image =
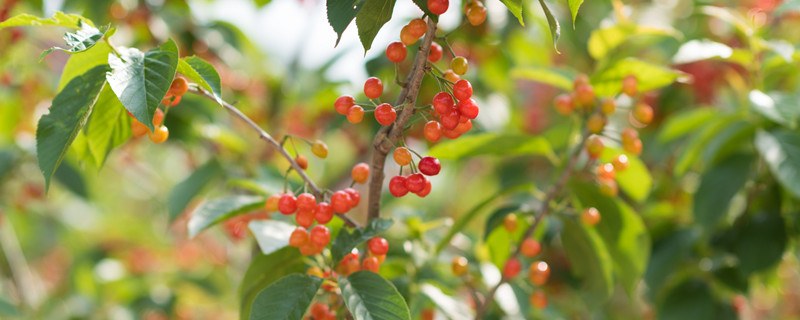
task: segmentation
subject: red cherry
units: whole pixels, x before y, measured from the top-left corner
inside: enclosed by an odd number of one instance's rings
[[[529,273],[529,278],[531,282],[535,285],[540,286],[544,285],[547,281],[551,272],[547,263],[543,261],[539,261],[534,263],[530,266]]]
[[[464,122],[460,122],[456,128],[453,131],[459,135],[460,135],[469,131],[472,127],[472,125],[471,120],[468,119]]]
[[[408,30],[410,35],[418,39],[424,35],[427,31],[427,24],[424,20],[420,18],[416,18],[416,19],[411,20],[408,24],[409,29]]]
[[[358,183],[362,183],[366,182],[369,176],[370,168],[368,164],[364,163],[360,163],[356,165],[355,165],[352,170],[351,172],[351,176],[354,181]]]
[[[432,142],[436,142],[441,138],[442,132],[442,126],[438,121],[432,120],[428,121],[424,127],[424,134],[427,139]]]
[[[407,50],[405,45],[401,42],[391,42],[387,47],[385,53],[388,60],[394,63],[398,63],[403,61],[407,55]]]
[[[367,79],[364,85],[364,92],[367,97],[371,99],[375,99],[380,97],[383,91],[383,85],[380,79],[372,77]]]
[[[555,98],[554,102],[555,106],[557,112],[563,115],[568,115],[573,112],[574,106],[573,100],[571,96],[566,94],[561,94]]]
[[[396,197],[401,197],[407,194],[409,190],[406,186],[406,178],[402,176],[395,176],[390,179],[389,186],[389,190],[392,195]]]
[[[449,0],[428,0],[427,4],[429,9],[433,14],[440,15],[446,12],[449,6]]]
[[[432,176],[437,175],[440,171],[441,165],[438,159],[434,157],[427,156],[421,159],[418,165],[418,168],[421,173],[428,176]]]
[[[515,258],[509,258],[511,259],[507,260],[504,266],[503,271],[503,276],[507,279],[511,279],[517,276],[521,270],[522,266],[519,260]]]
[[[310,211],[314,209],[316,206],[316,199],[312,194],[308,193],[304,193],[300,195],[296,198],[296,202],[298,210],[306,210]]]
[[[285,194],[281,196],[281,197],[278,203],[278,211],[285,215],[290,215],[294,213],[297,209],[296,198],[291,194]]]
[[[338,97],[334,104],[335,110],[339,113],[343,115],[347,115],[351,107],[355,105],[355,102],[353,97],[348,95],[345,95]]]
[[[423,198],[427,196],[430,192],[432,188],[432,185],[430,181],[426,179],[425,183],[425,188],[421,191],[416,193],[419,197]]]
[[[351,209],[350,205],[351,201],[350,197],[348,193],[344,191],[336,191],[331,197],[331,204],[335,212],[341,213],[345,213]]]
[[[406,182],[406,186],[409,191],[413,193],[417,193],[422,191],[425,187],[425,182],[427,179],[420,173],[416,173],[407,177]]]
[[[441,115],[443,115],[451,111],[454,107],[455,103],[452,96],[446,92],[438,92],[434,97],[432,103],[434,110]]]
[[[479,112],[479,108],[473,99],[465,99],[467,100],[462,100],[455,106],[460,114],[470,119],[475,119]]]
[[[322,203],[317,204],[316,208],[314,212],[316,221],[321,224],[325,224],[331,221],[334,215],[333,207],[329,204],[325,202],[320,202]]]
[[[451,130],[444,128],[442,131],[443,136],[447,138],[448,139],[455,139],[461,136],[462,133],[459,133],[455,128]]]
[[[350,197],[350,205],[351,209],[355,207],[359,204],[361,198],[360,193],[356,190],[352,188],[348,188],[344,190]]]
[[[428,60],[433,63],[437,62],[441,59],[443,55],[443,51],[441,46],[434,42],[431,45],[430,51],[428,56]]]
[[[541,251],[541,244],[533,238],[526,238],[521,244],[520,251],[522,255],[530,258],[538,255]]]
[[[318,225],[311,229],[310,234],[310,238],[311,242],[318,246],[323,247],[329,243],[330,239],[330,232],[328,228],[322,225]]]
[[[362,269],[376,273],[380,272],[379,271],[380,263],[377,257],[367,257],[362,263]]]
[[[362,121],[364,112],[363,108],[361,106],[355,105],[356,106],[352,106],[348,112],[347,116],[347,120],[352,123],[358,123]]]
[[[298,226],[291,234],[289,240],[289,245],[293,247],[299,248],[305,245],[309,242],[309,235],[308,231],[304,228]]]
[[[389,245],[386,239],[379,237],[372,237],[368,242],[368,249],[370,253],[377,256],[384,255],[388,252]]]
[[[302,227],[306,228],[310,227],[313,223],[315,218],[315,213],[311,210],[298,210],[296,215],[295,216],[297,224]]]
[[[387,103],[383,103],[376,107],[374,112],[376,120],[382,125],[389,125],[394,122],[397,116],[395,109],[391,105]]]
[[[575,89],[575,93],[576,99],[581,105],[585,106],[589,106],[594,102],[595,94],[594,90],[592,86],[588,84],[584,84],[579,86]]]
[[[456,81],[453,87],[453,94],[458,101],[465,100],[471,98],[473,91],[471,84],[468,80],[462,79]]]
[[[445,113],[440,113],[441,117],[440,122],[443,128],[449,130],[454,130],[460,122],[460,114],[455,108]]]

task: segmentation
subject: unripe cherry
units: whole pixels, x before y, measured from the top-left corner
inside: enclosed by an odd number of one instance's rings
[[[329,243],[330,239],[330,232],[328,228],[322,225],[317,225],[311,229],[310,234],[310,238],[311,242],[318,246],[323,247]]]
[[[154,113],[152,121],[153,125],[157,127],[161,125],[163,121],[165,116],[164,112],[160,109],[156,109],[155,113]]]
[[[168,128],[165,126],[160,126],[158,127],[157,127],[155,132],[153,133],[148,132],[148,136],[152,143],[159,144],[164,142],[168,139],[169,133]]]
[[[432,101],[432,105],[435,111],[441,115],[450,112],[454,108],[455,104],[453,98],[449,93],[445,92],[438,92],[434,97]]]
[[[401,30],[400,36],[401,40],[402,43],[407,46],[415,43],[419,38],[420,37],[415,37],[411,34],[409,25],[405,25]],[[387,49],[387,55],[388,53],[388,47]]]
[[[395,176],[390,179],[389,186],[389,190],[392,195],[396,197],[401,197],[407,194],[408,190],[406,186],[406,178],[402,176]]]
[[[479,108],[476,103],[473,99],[467,99],[465,100],[461,100],[456,106],[457,111],[458,109],[459,114],[464,116],[470,119],[474,119],[478,116]]]
[[[592,159],[598,159],[602,153],[603,149],[604,149],[604,145],[600,137],[596,136],[592,136],[587,140],[586,147],[588,155]]]
[[[461,276],[467,273],[468,269],[468,261],[465,257],[461,256],[455,256],[451,264],[451,266],[453,274],[457,276]]]
[[[327,157],[328,153],[328,148],[326,144],[322,141],[321,140],[317,140],[312,144],[311,149],[312,153],[318,157],[323,159]]]
[[[437,142],[441,138],[442,132],[442,126],[438,121],[432,120],[426,123],[424,127],[424,137],[431,142]]]
[[[289,245],[293,247],[299,248],[305,245],[309,242],[310,238],[308,231],[304,228],[298,226],[291,234],[289,240]]]
[[[586,224],[590,226],[594,226],[595,225],[600,221],[601,217],[599,212],[596,208],[592,207],[591,207],[584,209],[581,214],[581,220]]]
[[[555,98],[554,103],[557,112],[563,115],[568,115],[572,113],[574,109],[574,105],[573,100],[571,96],[567,94],[560,94]]]
[[[409,191],[415,194],[422,191],[425,187],[427,179],[420,173],[416,173],[408,176],[406,180],[406,186]]]
[[[621,133],[621,140],[623,145],[630,143],[639,138],[638,132],[635,129],[631,128],[625,128]]]
[[[518,223],[517,216],[514,214],[509,214],[504,217],[503,224],[504,228],[509,232],[512,232],[516,230]]]
[[[462,56],[456,56],[451,62],[451,68],[455,74],[459,75],[463,75],[467,72],[468,68],[468,62],[466,58]]]
[[[613,197],[617,196],[618,192],[618,187],[617,183],[613,180],[609,179],[600,179],[599,181],[598,179],[599,187],[599,192],[604,195],[608,197]]]
[[[460,78],[452,69],[447,69],[444,74],[444,78],[449,81],[453,83],[457,82]]]
[[[587,75],[583,74],[579,74],[573,81],[573,90],[577,90],[578,87],[582,85],[588,85],[589,83],[589,79]]]
[[[628,143],[623,143],[623,148],[625,151],[634,155],[640,155],[642,151],[642,144],[641,140],[637,138],[637,139],[633,140]]]
[[[416,193],[419,197],[423,198],[427,196],[430,192],[432,189],[432,185],[430,181],[431,180],[426,179],[425,184],[426,182],[424,189],[421,191]]]
[[[577,102],[581,105],[585,107],[591,106],[594,101],[595,97],[595,93],[593,87],[588,84],[578,86],[575,90],[575,97]]]
[[[302,155],[297,155],[294,160],[302,170],[306,170],[308,167],[308,161],[306,157]]]
[[[300,210],[306,210],[310,211],[314,209],[316,206],[316,200],[315,196],[309,193],[303,193],[298,196],[297,195],[296,201],[297,209]]]
[[[149,128],[145,125],[139,121],[134,118],[131,123],[131,127],[132,135],[135,137],[140,137],[145,135],[149,132]]]
[[[612,165],[613,165],[616,171],[624,171],[629,165],[629,161],[627,156],[623,154],[621,154],[617,156],[612,160]]]
[[[441,169],[441,165],[438,159],[430,156],[426,156],[421,159],[418,164],[418,168],[421,173],[428,176],[433,176],[439,173]]]
[[[453,86],[453,96],[460,101],[468,99],[472,97],[473,91],[471,84],[468,80],[462,79],[455,82]]]
[[[440,122],[443,128],[449,130],[454,130],[459,123],[460,119],[460,113],[456,109],[452,109],[442,114],[440,112]]]
[[[378,105],[374,111],[375,117],[378,123],[382,125],[389,125],[394,122],[397,116],[395,109],[391,105],[387,103],[383,103]]]
[[[361,162],[363,163],[359,163],[354,166],[351,172],[351,176],[354,181],[358,183],[365,183],[367,180],[369,176],[370,170],[370,168],[368,164]]]
[[[638,83],[637,79],[635,75],[632,74],[625,77],[622,82],[622,92],[628,96],[631,97],[635,96],[638,92]]]
[[[433,63],[437,62],[442,58],[443,54],[443,49],[438,43],[434,42],[431,45],[430,52],[429,50],[428,60]]]
[[[654,113],[653,108],[649,105],[644,103],[640,103],[634,108],[633,113],[634,118],[641,123],[646,125],[651,123],[653,119],[653,115]]]
[[[310,313],[310,314],[315,320],[319,319],[323,319],[328,313],[330,308],[326,305],[321,303],[315,303],[315,304],[311,306]]]
[[[270,212],[273,212],[278,211],[278,204],[281,197],[281,195],[280,194],[276,194],[267,198],[266,202],[265,203],[265,209]]]
[[[474,26],[477,26],[481,24],[485,21],[487,14],[487,9],[482,5],[476,2],[469,7],[466,13],[469,23]]]
[[[520,252],[523,256],[531,258],[537,255],[541,252],[541,244],[536,240],[532,238],[527,238],[523,240],[520,246]]]
[[[315,245],[311,242],[310,241],[305,245],[301,246],[299,249],[301,254],[305,256],[309,256],[314,255],[321,253],[321,252],[323,248]]]
[[[529,272],[529,278],[532,284],[539,286],[544,285],[547,281],[551,272],[547,263],[543,261],[538,261],[533,263],[530,267]]]
[[[596,173],[598,178],[603,179],[614,179],[615,177],[615,172],[614,167],[613,165],[609,163],[604,163],[606,164],[600,164],[596,169]]]
[[[316,221],[320,224],[326,224],[331,221],[334,215],[333,207],[329,204],[325,202],[320,202],[316,207],[314,211],[314,217]]]
[[[370,77],[365,81],[364,88],[364,92],[367,97],[371,99],[375,99],[380,97],[383,92],[383,85],[380,79],[374,77]]]
[[[440,15],[446,12],[449,6],[449,0],[428,0],[427,2],[428,8],[433,14]]]
[[[364,112],[363,108],[361,106],[355,105],[356,106],[352,106],[348,112],[347,116],[347,120],[352,123],[357,123],[361,122],[363,118]]]
[[[351,209],[355,207],[359,204],[361,198],[360,193],[356,190],[352,188],[347,188],[344,190],[350,197],[350,207]]]
[[[353,97],[348,95],[345,95],[338,97],[334,104],[335,110],[339,113],[343,115],[348,115],[350,108],[355,105],[355,101]]]
[[[294,213],[297,209],[296,199],[294,195],[288,193],[281,196],[278,203],[278,211],[285,215],[290,215]]]
[[[331,197],[331,205],[335,212],[341,213],[345,213],[351,209],[350,205],[351,201],[349,194],[344,191],[336,191]]]
[[[366,257],[362,263],[362,270],[370,271],[371,272],[377,273],[379,272],[380,264],[377,257]]]
[[[410,152],[407,148],[403,147],[399,147],[395,149],[393,153],[393,157],[396,163],[401,166],[405,166],[410,164],[411,160],[412,157]]]
[[[314,214],[313,209],[311,210],[298,210],[295,216],[296,222],[298,225],[304,228],[309,228],[313,223],[315,219],[315,212]]]
[[[176,77],[172,82],[168,91],[169,94],[175,96],[181,96],[187,92],[189,87],[188,84],[187,80],[181,77]]]
[[[385,53],[388,60],[394,63],[398,63],[403,61],[406,58],[407,54],[406,44],[405,46],[402,42],[391,42],[387,47]]]
[[[594,113],[589,118],[587,121],[587,127],[590,133],[599,134],[603,131],[607,121],[607,118],[602,114]]]
[[[410,21],[407,26],[408,26],[410,35],[416,37],[417,39],[423,36],[427,31],[427,24],[424,20],[420,18],[417,18]]]
[[[518,275],[522,268],[521,264],[519,260],[515,258],[509,258],[504,265],[503,270],[503,277],[507,279],[512,279]]]
[[[608,97],[610,98],[607,98],[603,99],[601,106],[601,112],[606,115],[610,115],[614,113],[616,109],[616,104],[614,100],[615,99]]]
[[[529,300],[530,304],[534,306],[536,308],[541,310],[542,309],[546,308],[548,301],[547,297],[544,292],[540,291],[535,291],[530,295]]]
[[[388,251],[389,246],[388,242],[385,238],[379,237],[372,237],[368,242],[368,251],[374,255],[385,255]]]

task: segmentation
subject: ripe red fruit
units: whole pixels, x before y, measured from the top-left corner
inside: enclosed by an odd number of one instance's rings
[[[427,179],[420,173],[412,174],[406,178],[406,186],[409,191],[413,193],[417,193],[422,191],[425,187]]]
[[[331,197],[331,205],[335,212],[341,213],[345,213],[351,209],[350,205],[351,201],[350,197],[348,193],[344,191],[336,191]]]
[[[369,177],[370,169],[369,165],[365,163],[359,163],[354,166],[351,172],[351,176],[354,181],[358,183],[365,183]]]
[[[432,105],[435,111],[441,115],[448,113],[454,108],[455,103],[452,96],[446,92],[439,92],[433,97]]]
[[[441,46],[435,42],[434,41],[431,45],[430,52],[429,50],[428,60],[433,63],[437,62],[441,59],[443,55],[443,51]]]
[[[395,149],[393,153],[393,157],[396,163],[401,166],[405,166],[410,164],[412,159],[410,158],[412,157],[410,152],[407,148],[403,147],[399,147]]]
[[[310,311],[310,315],[315,319],[322,319],[327,315],[329,311],[329,307],[327,305],[320,303],[316,303],[311,307]]]
[[[468,80],[462,79],[456,81],[453,87],[453,96],[460,101],[465,100],[471,98],[473,91],[471,84]]]
[[[309,242],[309,235],[308,231],[304,228],[298,226],[291,234],[289,240],[289,245],[293,247],[299,248],[305,245]]]
[[[298,210],[313,210],[316,206],[316,200],[315,196],[309,193],[303,193],[296,197],[296,202]]]
[[[362,270],[370,271],[378,274],[380,265],[379,261],[377,257],[366,257],[362,263]]]
[[[389,125],[394,122],[397,116],[395,109],[391,105],[387,103],[382,103],[376,107],[374,112],[376,120],[382,125]]]
[[[281,197],[281,195],[280,194],[276,194],[271,196],[266,200],[265,207],[265,209],[270,212],[273,212],[278,211],[278,203]]]
[[[442,114],[440,112],[440,122],[443,128],[449,130],[454,130],[459,123],[460,119],[460,113],[455,109],[454,109]]]
[[[314,211],[314,216],[316,221],[321,224],[326,224],[331,221],[334,215],[333,207],[329,204],[325,202],[320,202],[316,207]]]
[[[482,5],[476,2],[469,7],[466,13],[469,23],[474,26],[477,26],[481,24],[485,21],[487,14],[487,9]]]
[[[554,101],[555,107],[557,112],[563,115],[568,115],[573,112],[574,106],[573,100],[571,96],[566,94],[561,94],[556,97]]]
[[[601,218],[599,211],[595,208],[594,207],[590,207],[583,210],[581,214],[581,220],[586,224],[592,226],[596,225],[600,220]]]
[[[294,160],[302,170],[303,170],[307,169],[308,165],[308,161],[306,157],[302,155],[298,155]]]
[[[329,243],[330,239],[330,232],[328,228],[322,225],[317,225],[311,229],[310,234],[310,238],[311,242],[318,246],[323,247]]]
[[[188,91],[188,83],[186,79],[180,77],[176,77],[171,84],[168,93],[175,96],[180,96],[184,94]]]
[[[519,260],[515,258],[511,258],[506,261],[506,262],[503,269],[503,277],[507,279],[511,279],[517,276],[521,270],[522,266]]]
[[[389,186],[389,190],[392,195],[396,197],[401,197],[407,194],[409,190],[406,186],[406,178],[402,176],[395,176],[390,179]]]
[[[295,214],[296,223],[300,226],[304,228],[308,228],[309,227],[313,224],[315,217],[315,212],[314,214],[313,209],[311,210],[298,210],[296,216]]]
[[[433,14],[440,15],[446,12],[449,6],[449,0],[428,0],[427,2],[428,8]]]
[[[352,188],[347,188],[344,190],[350,197],[350,205],[351,209],[355,207],[359,204],[361,198],[360,193],[356,190]]]
[[[622,82],[622,92],[628,96],[631,97],[635,96],[638,92],[638,83],[637,79],[635,75],[632,74],[625,77]]]
[[[590,106],[594,102],[595,94],[594,90],[592,86],[588,84],[578,86],[575,90],[575,96],[578,103],[583,106]]]
[[[524,256],[531,258],[537,255],[541,252],[541,244],[533,238],[526,238],[521,244],[520,252]]]
[[[352,123],[358,123],[362,121],[364,112],[363,108],[361,106],[355,105],[356,106],[352,106],[348,112],[347,116],[347,120]]]
[[[457,132],[455,128],[451,130],[444,128],[442,131],[443,136],[447,138],[448,139],[455,139],[461,136],[461,133]]]
[[[383,85],[381,80],[375,77],[370,77],[365,81],[364,88],[364,92],[367,97],[371,99],[375,99],[380,97],[383,91]]]
[[[544,285],[547,281],[551,272],[547,263],[543,261],[537,261],[539,262],[534,262],[531,266],[529,270],[529,278],[532,284],[539,286]]]
[[[414,37],[419,38],[423,36],[427,31],[427,24],[424,20],[420,18],[417,18],[410,21],[407,26],[408,26],[409,34]]]
[[[388,60],[394,63],[398,63],[403,61],[407,57],[407,52],[406,45],[401,42],[391,42],[387,47],[385,53]]]
[[[459,123],[457,127],[453,130],[456,134],[460,135],[469,131],[472,127],[472,125],[471,120],[467,119],[466,121],[462,122]],[[464,118],[463,115],[462,118]]]
[[[428,176],[432,176],[437,175],[440,171],[441,165],[438,159],[434,157],[426,156],[419,161],[418,168],[421,173]]]
[[[297,209],[296,198],[291,194],[283,194],[279,200],[278,205],[278,211],[285,215],[290,215],[294,213]]]
[[[430,192],[432,189],[432,185],[430,181],[426,179],[424,189],[421,191],[416,193],[419,197],[423,198],[427,196]]]
[[[385,255],[388,251],[389,244],[388,244],[387,240],[381,237],[372,237],[368,242],[368,249],[371,254],[376,255]]]
[[[343,115],[347,115],[348,114],[351,107],[355,105],[355,101],[353,97],[348,95],[344,95],[337,98],[337,99],[334,104],[335,110],[339,113]]]
[[[465,100],[461,100],[456,106],[459,113],[469,119],[475,119],[479,112],[479,108],[476,103],[473,99],[467,99]]]
[[[442,126],[438,121],[432,120],[428,121],[424,127],[424,134],[427,139],[432,142],[436,142],[441,138],[442,132]]]

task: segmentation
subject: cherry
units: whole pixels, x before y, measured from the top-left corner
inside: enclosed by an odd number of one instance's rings
[[[336,191],[331,197],[331,205],[334,211],[340,213],[345,213],[351,209],[351,201],[350,196],[347,192],[343,191]]]
[[[344,190],[350,197],[350,205],[351,209],[355,207],[359,204],[361,198],[360,193],[356,190],[352,188],[347,188]]]
[[[586,224],[592,226],[596,225],[600,220],[601,218],[599,211],[595,208],[594,207],[590,207],[583,210],[581,214],[581,220]]]
[[[313,223],[315,218],[315,212],[314,214],[313,209],[311,210],[298,210],[296,216],[295,214],[296,223],[300,226],[306,228],[310,227]]]
[[[554,102],[555,106],[557,112],[563,115],[568,115],[573,112],[574,106],[573,100],[571,96],[566,94],[561,94],[556,97]]]
[[[155,127],[160,126],[163,121],[165,115],[163,111],[160,109],[156,109],[156,110],[153,116],[152,122]]]
[[[389,190],[392,195],[396,197],[401,197],[407,194],[409,190],[406,186],[406,178],[402,176],[395,176],[390,179],[389,186]]]
[[[514,214],[509,214],[504,217],[503,224],[505,229],[509,232],[513,232],[517,228],[518,222],[517,216]]]
[[[428,176],[433,176],[439,173],[441,169],[441,165],[438,159],[434,157],[426,156],[421,159],[418,164],[418,168],[421,173]]]
[[[442,132],[442,126],[438,121],[432,120],[426,123],[424,127],[424,134],[426,138],[431,142],[436,142],[441,138]]]
[[[596,169],[596,173],[599,179],[613,179],[615,178],[615,174],[614,167],[613,165],[609,163],[604,163],[606,164],[600,164]]]
[[[457,276],[461,276],[467,273],[468,269],[468,260],[464,257],[460,256],[457,256],[453,258],[453,260],[451,266],[453,274]]]
[[[614,99],[609,97],[609,98],[604,98],[601,104],[601,109],[602,113],[606,115],[610,115],[614,113],[616,109],[616,105]]]
[[[541,252],[541,244],[533,238],[527,238],[521,242],[520,251],[522,255],[531,258],[537,255]]]
[[[369,177],[370,169],[368,164],[362,162],[355,165],[351,171],[351,176],[354,181],[358,183],[365,183]]]
[[[389,247],[388,243],[386,239],[381,237],[372,237],[368,242],[368,251],[374,255],[385,255],[388,251],[388,247]]]
[[[355,101],[353,97],[348,95],[345,95],[338,97],[334,104],[335,110],[339,113],[343,115],[348,115],[350,108],[355,105]]]
[[[437,43],[436,42],[432,42],[428,57],[428,60],[433,63],[437,62],[441,59],[443,55],[443,51],[441,46]]]
[[[573,90],[577,90],[578,87],[582,85],[588,85],[589,83],[589,79],[587,75],[583,74],[579,74],[573,81]]]
[[[447,69],[444,74],[445,79],[453,83],[457,82],[460,78],[452,69]]]
[[[429,0],[427,2],[428,8],[432,14],[440,15],[446,12],[449,6],[449,0]]]
[[[327,305],[320,303],[316,303],[311,306],[310,313],[310,314],[315,320],[320,319],[322,319],[327,315],[329,311],[329,307]]]
[[[635,129],[631,128],[625,128],[621,133],[621,140],[623,145],[631,143],[639,138],[638,132]]]
[[[278,211],[285,215],[290,215],[294,213],[297,209],[296,198],[291,194],[283,194],[279,200],[278,205]]]
[[[627,156],[623,154],[621,154],[617,156],[611,161],[613,166],[616,171],[624,171],[629,165],[629,161]]]
[[[389,125],[394,122],[397,116],[395,109],[391,105],[387,103],[382,103],[376,107],[374,112],[376,120],[382,125]]]
[[[393,153],[393,157],[396,163],[401,166],[405,166],[410,164],[412,159],[411,160],[412,157],[410,152],[407,148],[403,147],[399,147],[395,149]]]
[[[302,155],[297,155],[294,160],[302,170],[306,170],[308,167],[308,161],[306,157]]]
[[[586,148],[590,158],[593,159],[598,159],[602,153],[603,149],[604,149],[604,145],[600,137],[596,136],[591,136],[586,143],[587,147]]]
[[[166,106],[172,107],[175,106],[180,103],[182,96],[172,96],[174,97],[167,96],[162,100],[162,104],[163,104]]]
[[[539,286],[544,285],[547,281],[551,272],[547,263],[543,261],[537,261],[539,262],[534,262],[531,266],[529,270],[529,278],[532,284]]]
[[[311,149],[312,153],[318,157],[323,159],[327,157],[328,153],[328,148],[326,144],[322,141],[321,140],[317,140],[312,144]]]
[[[519,260],[515,258],[509,258],[504,265],[503,270],[503,277],[507,279],[511,279],[517,276],[521,270],[522,266]]]
[[[305,245],[309,242],[309,234],[306,229],[301,227],[297,227],[291,234],[289,240],[289,245],[293,247],[299,248]]]
[[[634,108],[633,113],[634,118],[641,123],[646,125],[651,123],[653,119],[653,112],[654,114],[653,108],[649,105],[644,103],[640,103]]]
[[[613,180],[609,179],[601,179],[598,181],[599,185],[599,192],[604,195],[608,197],[615,197],[618,193],[618,187],[617,183]]]
[[[148,133],[148,136],[150,140],[154,143],[159,144],[164,142],[168,139],[169,132],[166,126],[159,126],[154,133]]]
[[[406,44],[405,46],[402,42],[391,42],[387,47],[385,53],[389,61],[396,63],[402,62],[406,58],[407,54]]]
[[[472,128],[472,124],[471,120],[467,119],[466,121],[462,122],[461,121],[453,131],[459,135],[460,135],[467,132]]]
[[[334,211],[332,206],[325,202],[320,202],[316,207],[314,211],[314,217],[317,222],[321,224],[326,224],[331,221],[334,215]]]
[[[638,92],[638,81],[636,76],[632,74],[625,77],[622,82],[622,92],[626,95],[630,97],[631,97],[635,96]]]
[[[181,96],[187,92],[189,87],[186,79],[180,77],[176,77],[171,84],[168,93],[175,96]]]
[[[370,77],[365,81],[364,88],[364,92],[367,97],[371,99],[375,99],[380,97],[383,92],[383,85],[380,79],[374,77]]]
[[[281,197],[281,195],[280,194],[276,194],[274,195],[273,195],[268,198],[267,199],[265,203],[265,209],[270,212],[273,212],[278,211],[278,204]]]
[[[406,182],[406,186],[409,192],[416,193],[423,191],[426,185],[427,178],[420,173],[415,173],[407,177]]]
[[[451,62],[451,68],[455,74],[459,75],[463,75],[467,72],[468,68],[468,62],[466,58],[462,56],[456,56]]]
[[[581,105],[585,107],[591,106],[595,98],[595,94],[594,90],[592,86],[588,84],[584,84],[579,86],[575,89],[575,95],[577,102]]]
[[[434,320],[435,318],[435,311],[431,308],[426,308],[421,311],[420,318],[422,320]]]
[[[380,264],[377,257],[366,257],[362,263],[362,270],[370,271],[375,273],[379,273]]]
[[[361,106],[355,105],[356,106],[352,106],[348,112],[347,116],[347,120],[352,123],[357,123],[361,122],[363,118],[364,112],[363,108]]]
[[[301,254],[305,256],[308,256],[317,254],[321,253],[321,252],[323,248],[315,245],[311,242],[309,241],[308,243],[304,245],[299,248]]]
[[[465,100],[471,98],[473,91],[471,84],[468,80],[462,79],[455,82],[453,86],[453,96],[460,101],[461,100]]]
[[[459,123],[460,119],[460,113],[455,109],[450,110],[445,113],[440,114],[440,122],[443,128],[449,130],[454,130]]]
[[[544,292],[540,291],[535,291],[530,295],[529,300],[530,304],[532,305],[538,309],[545,309],[548,303],[548,300]]]
[[[443,136],[447,138],[448,139],[455,139],[461,136],[461,133],[457,132],[455,128],[451,130],[444,128],[442,131]]]
[[[455,104],[453,98],[449,93],[445,92],[438,92],[434,97],[432,103],[434,110],[441,115],[445,114],[449,112],[454,108]]]
[[[474,2],[468,9],[466,13],[469,23],[474,26],[477,26],[481,24],[485,21],[487,14],[487,10],[484,6],[477,2]]]
[[[623,143],[623,148],[625,151],[635,155],[640,155],[642,151],[642,144],[641,140],[637,138],[629,143]]]
[[[593,113],[587,121],[587,127],[591,133],[600,134],[603,130],[607,122],[607,118],[603,115],[597,113]]]
[[[149,128],[145,125],[139,121],[135,119],[132,119],[131,126],[132,135],[135,137],[139,137],[143,136],[149,132]]]
[[[330,232],[328,228],[322,225],[316,225],[311,229],[310,234],[310,238],[311,242],[318,246],[323,247],[329,243],[330,239]]]
[[[416,37],[417,39],[423,36],[427,31],[427,24],[424,20],[420,18],[417,18],[410,21],[407,26],[408,26],[410,35]]]
[[[411,34],[410,27],[408,24],[401,29],[400,37],[402,43],[407,46],[415,43],[419,38],[420,37],[415,37]],[[388,52],[388,47],[387,49],[387,54]]]
[[[300,210],[313,210],[316,206],[316,200],[315,196],[309,193],[303,193],[296,197],[296,205],[299,211]]]
[[[469,119],[475,119],[479,112],[479,108],[476,103],[473,99],[467,99],[465,100],[461,100],[456,106],[459,113]]]
[[[423,190],[419,192],[415,193],[420,197],[423,198],[427,196],[430,192],[432,189],[432,185],[430,181],[426,179],[425,182],[425,186]]]

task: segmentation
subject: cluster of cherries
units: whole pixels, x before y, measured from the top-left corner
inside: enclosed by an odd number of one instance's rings
[[[392,195],[396,197],[400,197],[404,196],[410,192],[416,194],[420,197],[424,197],[428,195],[432,189],[431,182],[424,176],[432,176],[437,175],[441,169],[440,161],[434,157],[427,156],[421,158],[416,167],[419,172],[413,173],[407,176],[398,175],[391,178],[389,182],[389,190]],[[411,164],[412,160],[411,152],[406,147],[397,147],[393,153],[393,157],[396,163],[402,167]],[[412,165],[412,170],[415,169]]]
[[[132,119],[131,126],[131,131],[133,136],[138,138],[147,134],[150,140],[154,143],[159,144],[165,142],[169,135],[168,127],[162,125],[165,115],[165,113],[160,109],[156,109],[153,119],[153,125],[156,127],[155,132],[151,131],[147,126],[136,119],[130,112],[125,110]],[[181,77],[176,77],[171,84],[167,94],[161,103],[168,107],[173,107],[179,103],[183,94],[187,93],[189,86],[187,80]]]

